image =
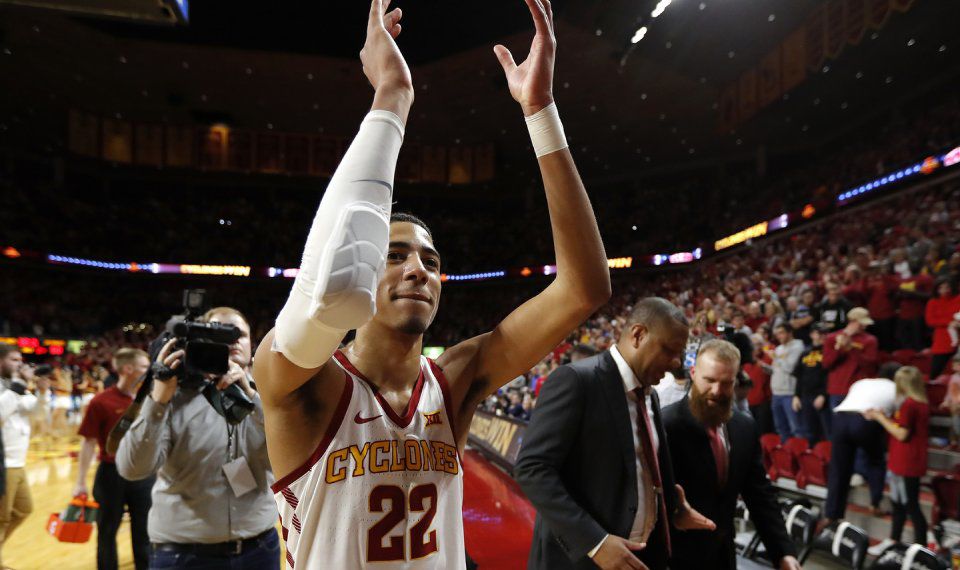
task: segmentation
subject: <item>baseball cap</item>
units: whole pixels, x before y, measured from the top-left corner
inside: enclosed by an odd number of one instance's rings
[[[852,384],[846,397],[833,411],[838,412],[863,412],[869,409],[879,409],[889,414],[895,409],[896,391],[895,383],[891,380],[879,379],[864,379],[857,381]]]
[[[856,307],[847,312],[847,317],[848,321],[857,321],[866,326],[874,325],[874,321],[871,318],[868,309],[861,307]]]

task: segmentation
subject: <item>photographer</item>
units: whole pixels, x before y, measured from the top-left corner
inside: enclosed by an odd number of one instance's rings
[[[251,414],[232,425],[215,408],[210,393],[201,386],[183,385],[185,350],[174,347],[178,340],[174,338],[165,343],[154,361],[155,377],[150,396],[144,400],[140,414],[121,441],[116,457],[117,467],[122,477],[135,481],[157,474],[148,526],[151,544],[150,568],[241,568],[260,569],[279,568],[280,548],[275,526],[277,513],[270,487],[274,480],[267,456],[261,400],[251,384],[249,369],[251,354],[250,327],[243,315],[232,308],[220,307],[209,310],[200,321],[237,326],[241,337],[230,346],[228,373],[209,380],[219,393],[236,383],[255,405]]]

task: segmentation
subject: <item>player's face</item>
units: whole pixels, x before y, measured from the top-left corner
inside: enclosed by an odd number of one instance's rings
[[[407,334],[420,335],[426,331],[436,314],[441,292],[441,261],[426,230],[420,226],[409,222],[397,222],[391,224],[389,245],[385,270],[379,284],[377,296],[377,319],[387,323],[391,327]]]
[[[732,413],[732,404],[734,395],[736,368],[731,363],[718,359],[715,354],[708,352],[699,357],[691,373],[693,383],[690,394],[691,410],[696,417],[705,424],[715,426],[728,420]]]

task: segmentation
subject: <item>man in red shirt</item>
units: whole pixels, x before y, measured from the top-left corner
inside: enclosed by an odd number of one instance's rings
[[[113,365],[118,377],[117,383],[94,397],[90,403],[79,429],[79,435],[84,437],[79,456],[78,479],[73,495],[87,495],[87,474],[93,458],[95,448],[99,446],[99,463],[94,480],[93,497],[99,504],[97,563],[98,570],[114,570],[118,568],[116,536],[125,508],[130,512],[133,554],[137,570],[148,569],[150,544],[147,532],[147,518],[151,505],[151,494],[154,478],[138,481],[127,481],[118,475],[113,456],[107,453],[106,444],[109,433],[132,402],[140,382],[150,365],[149,356],[140,349],[124,348],[115,352]]]
[[[828,371],[828,392],[831,411],[841,402],[848,392],[851,385],[858,380],[875,376],[878,362],[878,339],[864,330],[874,323],[869,311],[862,307],[856,307],[847,313],[848,324],[845,328],[828,336],[824,343],[823,365]]]
[[[897,325],[897,339],[900,347],[921,351],[927,346],[925,339],[926,335],[925,310],[926,305],[933,291],[934,280],[930,275],[920,273],[920,263],[911,263],[912,277],[901,280],[898,293],[899,301],[899,311]]]
[[[871,332],[877,337],[879,348],[886,351],[892,351],[895,347],[896,307],[894,303],[894,295],[899,286],[899,277],[888,272],[887,265],[882,262],[876,261],[870,264],[870,272],[864,281],[862,289],[866,298],[866,307],[875,323],[871,326]]]

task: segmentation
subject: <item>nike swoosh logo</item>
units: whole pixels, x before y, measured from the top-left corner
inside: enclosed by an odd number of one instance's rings
[[[370,422],[382,416],[383,414],[367,418],[362,418],[359,411],[354,418],[355,423],[362,424]]]

